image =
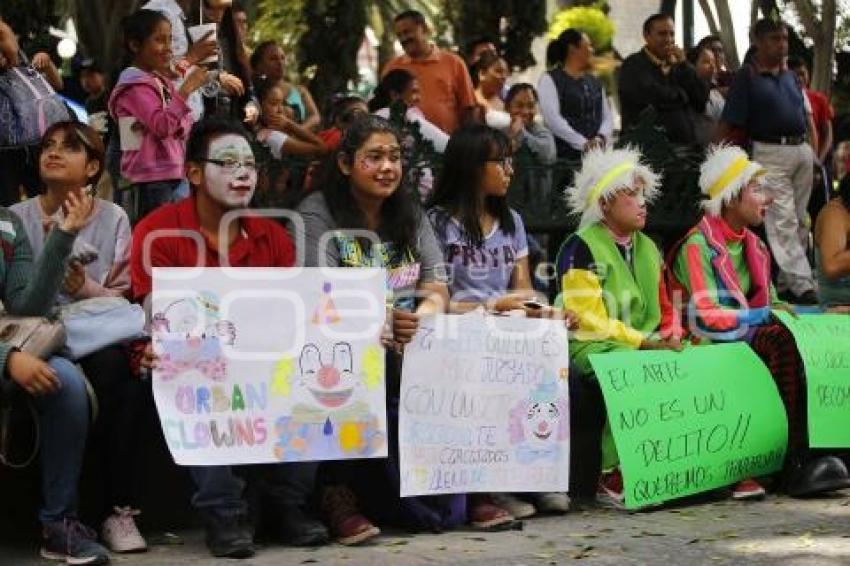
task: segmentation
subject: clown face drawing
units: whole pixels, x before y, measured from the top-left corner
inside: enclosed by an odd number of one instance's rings
[[[356,383],[353,371],[353,362],[350,344],[340,342],[333,345],[332,358],[330,364],[323,364],[320,351],[314,344],[308,344],[303,347],[300,359],[301,383],[319,406],[331,410],[340,409],[349,403],[352,397]]]
[[[529,463],[539,460],[557,461],[560,456],[560,442],[569,438],[569,421],[568,404],[566,399],[558,397],[557,384],[553,381],[538,385],[528,398],[517,403],[510,411],[509,424],[509,435],[511,444],[516,445],[517,462]]]
[[[221,381],[226,378],[227,368],[227,361],[223,353],[222,345],[234,345],[236,338],[236,329],[232,322],[219,320],[217,296],[205,293],[195,297],[185,298],[174,301],[160,312],[154,314],[152,321],[152,329],[155,351],[159,357],[158,368],[159,375],[166,380],[174,379],[189,373],[198,373],[214,381]]]
[[[324,354],[318,345],[309,342],[303,347],[298,362],[298,373],[291,378],[292,414],[281,417],[275,422],[275,431],[280,439],[274,449],[276,457],[281,460],[308,459],[331,459],[356,456],[369,456],[385,445],[385,435],[380,429],[380,419],[372,413],[367,399],[368,391],[379,384],[383,376],[382,363],[375,363],[381,356],[377,349],[366,349],[359,371],[355,371],[352,346],[345,342],[337,342]]]

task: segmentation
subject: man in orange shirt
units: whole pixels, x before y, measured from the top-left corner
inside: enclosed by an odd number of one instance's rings
[[[469,74],[462,59],[449,51],[442,50],[429,41],[430,30],[422,14],[414,10],[409,10],[397,15],[394,21],[394,31],[406,54],[390,60],[383,69],[382,76],[395,69],[406,69],[416,76],[419,81],[422,97],[419,107],[427,119],[450,135],[460,124],[462,117],[468,108],[475,105],[474,92]]]

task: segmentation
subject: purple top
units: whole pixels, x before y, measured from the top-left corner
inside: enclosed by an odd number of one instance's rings
[[[522,219],[516,211],[510,210],[516,227],[513,234],[506,233],[497,222],[485,237],[481,247],[475,247],[468,240],[461,224],[455,218],[450,218],[445,224],[445,230],[436,219],[446,214],[440,209],[433,209],[427,214],[435,228],[435,232],[442,249],[449,281],[451,300],[459,302],[482,302],[502,295],[510,290],[512,273],[518,260],[529,255],[526,234]]]

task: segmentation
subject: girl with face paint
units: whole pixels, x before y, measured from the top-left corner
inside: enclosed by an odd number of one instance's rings
[[[658,176],[641,161],[641,155],[634,149],[601,148],[588,151],[571,187],[567,189],[568,204],[574,213],[581,214],[580,229],[565,241],[558,255],[557,270],[561,294],[557,301],[577,314],[579,323],[575,338],[570,344],[573,372],[586,400],[575,407],[577,426],[574,435],[586,440],[599,438],[601,445],[592,440],[583,444],[571,457],[582,466],[571,477],[571,491],[579,497],[596,497],[597,489],[614,504],[622,505],[624,497],[616,450],[608,427],[602,430],[600,424],[605,422],[605,409],[589,359],[591,354],[638,349],[682,349],[680,338],[683,333],[666,291],[661,253],[653,241],[641,231],[646,223],[646,203],[658,193],[660,181]]]
[[[415,335],[420,314],[445,312],[448,296],[440,251],[429,222],[419,211],[409,188],[402,184],[401,150],[398,134],[386,120],[372,115],[366,115],[355,120],[345,133],[337,153],[327,158],[317,179],[320,190],[307,197],[298,208],[303,220],[306,240],[305,266],[360,267],[384,267],[389,275],[387,301],[391,328],[383,338],[388,349],[386,368],[389,406],[399,397],[401,349]],[[392,458],[378,470],[359,461],[323,463],[325,482],[322,509],[333,535],[343,544],[357,544],[374,537],[379,531],[370,520],[376,517],[403,516],[429,529],[450,526],[463,520],[462,508],[455,508],[451,516],[429,507],[417,498],[400,498],[397,489],[397,459]],[[388,427],[397,428],[397,413],[390,410]],[[435,498],[444,503],[458,498]],[[396,447],[390,447],[390,454],[397,454]],[[395,486],[395,492],[388,492],[387,486]]]
[[[790,329],[772,316],[771,311],[783,310],[793,313],[793,308],[779,299],[771,280],[771,259],[768,247],[751,229],[762,224],[772,198],[763,166],[749,159],[746,153],[737,146],[710,146],[705,162],[701,166],[699,184],[705,198],[702,202],[705,215],[670,252],[670,289],[682,298],[681,304],[686,305],[682,319],[696,322],[688,329],[696,338],[708,338],[711,342],[746,342],[767,366],[785,406],[788,426],[788,450],[784,468],[784,488],[789,495],[802,497],[845,488],[850,482],[847,469],[840,458],[820,452],[816,455],[809,452],[806,430],[806,410],[802,392],[806,387],[803,363]],[[741,480],[734,488],[731,496],[736,499],[764,498],[765,490],[754,478]]]

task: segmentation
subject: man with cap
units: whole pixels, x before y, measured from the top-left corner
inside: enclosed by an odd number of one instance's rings
[[[692,335],[715,342],[746,341],[769,369],[785,406],[788,420],[789,448],[784,472],[785,488],[790,496],[802,496],[849,487],[848,472],[841,460],[832,456],[813,458],[807,453],[805,393],[806,389],[802,361],[791,332],[770,314],[770,308],[790,310],[789,306],[779,301],[770,279],[771,258],[767,246],[749,229],[763,223],[772,198],[765,193],[765,169],[759,164],[749,160],[746,153],[738,147],[721,145],[710,148],[700,174],[699,184],[705,199],[702,204],[705,214],[700,221],[671,252],[668,288],[673,294],[674,302],[683,304]],[[745,480],[736,487],[733,496],[740,499],[764,496],[764,490],[753,480]]]
[[[559,253],[557,264],[560,291],[559,302],[577,315],[579,327],[570,346],[573,365],[582,376],[583,393],[588,398],[577,404],[576,433],[593,435],[595,426],[601,429],[605,419],[604,404],[589,359],[590,354],[639,349],[665,349],[680,350],[682,330],[666,291],[662,257],[654,242],[641,232],[646,222],[648,201],[658,194],[659,177],[641,161],[641,155],[634,149],[597,148],[586,152],[573,186],[567,189],[567,199],[572,212],[582,215],[579,230],[565,241]],[[603,463],[599,453],[587,455],[587,466],[593,466],[597,475],[600,469],[611,470],[602,476],[597,493],[615,504],[623,502],[622,477],[616,468],[618,461],[608,426],[602,433]]]

